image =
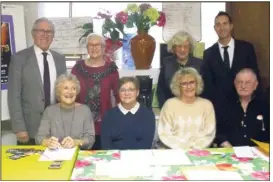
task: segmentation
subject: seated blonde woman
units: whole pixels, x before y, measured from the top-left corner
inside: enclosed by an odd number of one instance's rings
[[[82,149],[88,149],[92,147],[95,141],[95,136],[94,125],[91,112],[89,108],[85,105],[77,103],[75,101],[77,95],[80,91],[80,86],[79,82],[75,76],[70,74],[63,74],[57,78],[55,85],[56,96],[60,103],[52,105],[46,108],[44,112],[38,132],[36,138],[35,137],[37,143],[53,149],[60,147],[68,148],[72,148],[78,146]]]
[[[201,77],[199,73],[193,68],[185,68],[177,71],[174,75],[171,82],[171,89],[175,97],[167,100],[162,109],[160,115],[158,126],[158,133],[161,145],[164,147],[174,149],[203,148],[209,147],[214,139],[216,130],[216,123],[214,109],[212,103],[208,100],[199,97],[203,89],[203,82]]]

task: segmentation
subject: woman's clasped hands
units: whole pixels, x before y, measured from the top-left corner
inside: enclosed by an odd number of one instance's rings
[[[76,146],[75,143],[74,138],[73,140],[70,136],[66,137],[61,141],[57,138],[53,136],[49,138],[48,143],[48,148],[52,149],[63,148],[72,148]]]

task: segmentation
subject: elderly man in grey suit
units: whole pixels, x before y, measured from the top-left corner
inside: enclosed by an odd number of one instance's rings
[[[9,68],[8,85],[8,103],[12,126],[12,130],[16,135],[18,145],[35,145],[35,141],[34,139],[38,131],[40,125],[40,121],[45,108],[50,105],[56,102],[54,88],[54,83],[57,77],[66,71],[65,58],[64,56],[52,50],[49,50],[50,45],[54,37],[55,31],[54,24],[46,18],[39,18],[34,23],[32,30],[32,36],[34,41],[34,45],[19,52],[12,56]]]

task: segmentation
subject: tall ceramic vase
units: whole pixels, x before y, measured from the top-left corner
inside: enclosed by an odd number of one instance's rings
[[[156,46],[156,42],[155,39],[146,32],[142,31],[138,31],[138,34],[133,38],[132,38],[130,42],[131,46],[131,53],[134,60],[136,70],[137,69],[150,69],[150,68],[153,58]]]

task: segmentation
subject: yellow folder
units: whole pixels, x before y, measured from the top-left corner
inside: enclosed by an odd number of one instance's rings
[[[256,141],[258,140],[251,139],[253,142],[257,144],[259,148],[263,150],[264,152],[269,153],[269,144],[264,142]]]

